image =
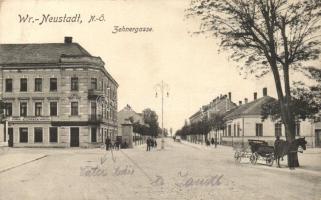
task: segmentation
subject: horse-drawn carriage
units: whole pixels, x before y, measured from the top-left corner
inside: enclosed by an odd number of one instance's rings
[[[303,150],[306,150],[306,146],[307,142],[304,137],[302,138],[298,138],[290,142],[282,140],[276,140],[274,146],[269,146],[267,142],[262,140],[248,140],[249,146],[246,148],[237,149],[234,155],[235,161],[236,163],[240,163],[242,158],[248,158],[252,164],[256,164],[258,160],[264,161],[268,166],[272,166],[274,161],[275,160],[276,160],[277,166],[280,167],[280,160],[281,158],[282,160],[285,155],[293,154],[299,152],[303,153]]]
[[[249,144],[249,147],[236,150],[236,151],[234,155],[235,161],[240,164],[242,158],[247,158],[250,160],[251,164],[256,164],[258,160],[265,161],[265,162],[268,166],[272,166],[274,161],[274,147],[272,146],[268,146],[268,142],[261,140],[248,140]]]

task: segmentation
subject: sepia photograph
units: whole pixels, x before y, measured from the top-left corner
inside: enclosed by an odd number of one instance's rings
[[[321,0],[45,0],[0,0],[0,200],[253,200],[321,200]]]

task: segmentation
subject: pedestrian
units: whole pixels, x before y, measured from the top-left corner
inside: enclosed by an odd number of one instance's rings
[[[155,142],[155,147],[157,150],[157,145],[156,138],[154,144]]]
[[[215,142],[214,140],[215,147],[216,149],[217,145],[217,138],[215,136]]]
[[[146,141],[147,147],[147,151],[150,151],[150,147],[151,143],[149,136]]]
[[[128,147],[128,146],[126,139],[123,145],[123,148],[127,149]]]
[[[211,144],[214,145],[214,138],[211,138]]]
[[[106,151],[110,150],[109,149],[111,140],[108,138],[105,139]]]
[[[280,142],[280,135],[279,137],[277,134],[276,139],[274,143],[274,147],[278,146]]]

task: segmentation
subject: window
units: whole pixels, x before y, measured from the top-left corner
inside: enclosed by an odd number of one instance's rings
[[[27,90],[27,78],[21,78],[20,81],[20,91],[22,92],[26,92]]]
[[[91,104],[91,113],[92,117],[96,117],[96,108],[97,106],[95,101],[92,101]]]
[[[106,108],[106,113],[107,111],[106,115],[106,119],[110,119],[110,108]]]
[[[12,92],[12,79],[6,79],[5,82],[5,91],[8,92]]]
[[[240,124],[237,124],[237,135],[239,138],[240,134]]]
[[[40,92],[42,91],[42,78],[35,78],[35,91]]]
[[[300,122],[296,122],[295,127],[295,134],[296,136],[300,136]]]
[[[263,124],[261,123],[257,123],[256,126],[256,136],[263,136]]]
[[[78,114],[78,102],[71,102],[71,115],[73,116],[77,116]]]
[[[50,78],[50,91],[57,91],[57,78]]]
[[[71,80],[71,90],[74,91],[78,91],[78,77],[72,77]]]
[[[280,123],[276,123],[275,126],[275,136],[282,136],[282,124]]]
[[[58,128],[56,127],[50,127],[49,130],[49,142],[56,143],[58,142]]]
[[[50,116],[57,116],[57,102],[50,102]]]
[[[236,124],[234,124],[233,127],[233,136],[236,136]]]
[[[91,78],[91,89],[96,90],[97,90],[97,79],[95,78]]]
[[[34,142],[37,143],[42,143],[43,141],[43,129],[41,128],[34,128]]]
[[[105,107],[104,112],[105,110],[104,115],[104,119],[108,119],[109,110],[105,104]]]
[[[97,129],[95,128],[91,128],[91,142],[97,142],[97,131],[96,133]]]
[[[100,86],[101,91],[104,91],[104,82],[105,81],[101,80],[101,88]]]
[[[228,136],[231,136],[231,125],[228,125]]]
[[[12,116],[12,103],[5,103],[5,116]]]
[[[20,128],[19,131],[20,143],[28,143],[28,128]]]
[[[27,102],[20,102],[20,116],[25,117],[27,116]]]
[[[40,102],[36,102],[35,105],[35,116],[41,116],[42,114],[42,103]]]

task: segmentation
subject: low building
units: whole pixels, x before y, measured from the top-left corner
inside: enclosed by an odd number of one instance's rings
[[[9,146],[20,147],[81,147],[98,146],[102,144],[107,136],[115,137],[117,133],[117,92],[118,84],[105,68],[105,64],[101,58],[93,56],[77,43],[72,42],[72,37],[65,37],[65,43],[18,44],[0,44],[0,93],[1,99],[5,104],[4,128],[0,136],[0,141],[9,141]]]
[[[249,103],[246,99],[243,105],[241,101],[239,106],[229,112],[227,112],[225,118],[226,122],[226,126],[225,130],[222,134],[222,143],[229,145],[236,145],[243,144],[247,143],[248,139],[258,139],[267,141],[269,144],[273,144],[276,136],[280,136],[282,140],[285,139],[285,130],[284,125],[279,122],[273,121],[269,118],[262,121],[261,110],[262,112],[262,106],[273,101],[277,100],[267,95],[267,88],[263,88],[263,97],[257,99],[256,92],[254,95],[254,100]],[[308,143],[307,146],[314,146],[314,125],[313,121],[308,119],[304,121],[302,120],[296,122],[296,137],[305,137]]]
[[[145,125],[143,117],[144,116],[140,113],[138,113],[132,109],[130,105],[127,104],[123,109],[118,112],[118,135],[121,136],[122,136],[122,141],[128,143],[129,147],[131,148],[133,145],[133,140],[134,142],[139,139],[137,138],[141,139],[141,136],[134,132],[133,127],[133,123],[138,123],[142,125]]]

